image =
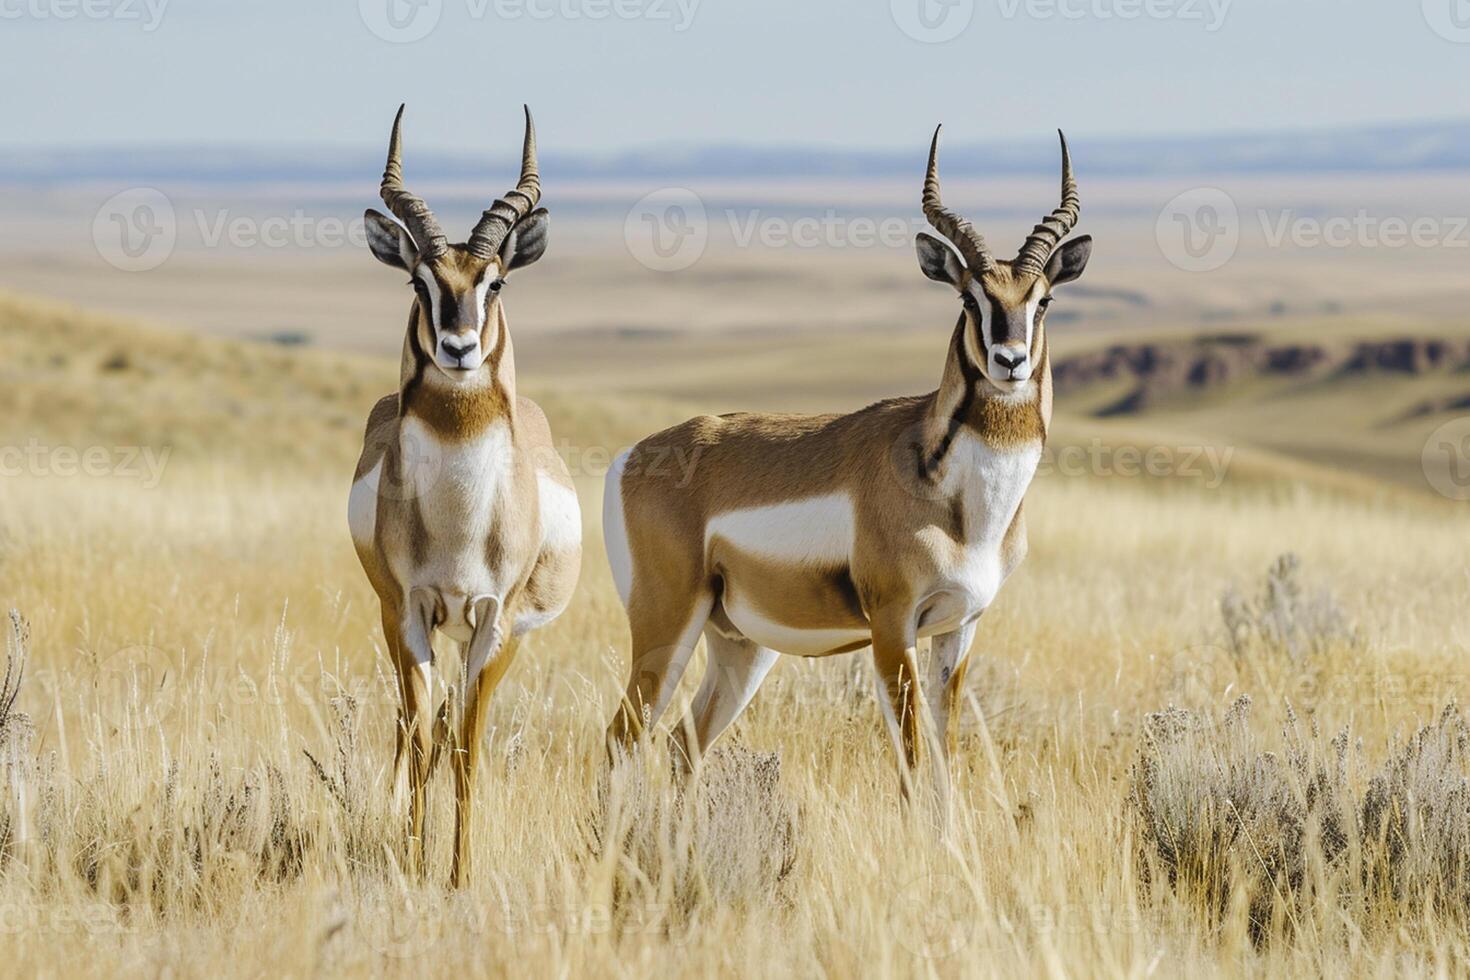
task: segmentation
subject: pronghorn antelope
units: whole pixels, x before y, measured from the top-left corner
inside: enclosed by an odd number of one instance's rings
[[[604,525],[609,560],[632,627],[632,674],[621,706],[608,729],[608,750],[615,755],[662,715],[702,632],[709,665],[688,717],[675,736],[686,759],[696,759],[738,717],[781,652],[811,658],[872,647],[882,707],[899,760],[905,796],[920,752],[920,704],[928,703],[941,759],[948,758],[948,725],[978,620],[1027,549],[1021,503],[1039,462],[1050,419],[1052,394],[1044,321],[1054,287],[1078,278],[1091,255],[1089,236],[1062,242],[1078,220],[1080,203],[1063,136],[1061,205],[1031,232],[1015,260],[996,259],[973,226],[941,203],[935,129],[922,196],[923,213],[954,247],[924,232],[917,236],[918,263],[926,277],[953,286],[962,305],[936,392],[892,399],[846,415],[806,416],[746,413],[699,417],[649,437],[618,458],[605,483]],[[649,463],[674,451],[695,460],[692,478],[675,485]],[[918,690],[916,641],[932,636],[932,661],[923,693]],[[942,790],[948,763],[937,766]]]
[[[447,741],[453,750],[456,791],[455,883],[467,876],[474,772],[488,700],[510,665],[521,635],[554,619],[569,602],[580,569],[581,529],[577,499],[567,469],[553,449],[547,420],[535,402],[517,395],[514,362],[502,291],[509,272],[538,260],[547,246],[548,214],[536,206],[540,192],[533,121],[527,108],[521,175],[517,186],[486,210],[464,244],[450,244],[429,208],[402,185],[400,108],[393,126],[380,195],[403,227],[371,208],[365,215],[370,250],[381,262],[407,272],[414,292],[402,354],[399,391],[378,400],[369,417],[350,497],[349,524],[358,556],[381,602],[382,624],[399,679],[401,714],[395,772],[408,774],[411,865],[423,861],[425,785],[434,761]],[[446,710],[434,721],[432,636],[436,631],[461,644],[463,709],[458,733],[451,733]]]

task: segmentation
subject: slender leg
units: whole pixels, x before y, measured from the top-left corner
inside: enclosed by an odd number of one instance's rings
[[[459,736],[454,748],[456,797],[456,828],[452,880],[453,887],[463,887],[470,875],[472,810],[475,774],[482,746],[484,725],[490,700],[513,661],[518,647],[518,639],[509,634],[510,618],[499,616],[500,604],[492,598],[476,599],[476,625],[466,653],[465,703]]]
[[[747,707],[767,674],[777,661],[779,654],[745,639],[731,640],[710,627],[704,630],[708,659],[706,672],[689,714],[676,733],[675,761],[693,767],[702,756]]]
[[[942,809],[947,812],[950,787],[950,755],[955,747],[951,724],[955,704],[963,685],[968,663],[968,655],[978,621],[973,621],[956,630],[933,638],[925,697],[932,720],[934,751],[934,771]]]
[[[902,798],[907,801],[910,796],[914,777],[919,765],[923,723],[913,628],[903,613],[875,616],[873,627],[873,647],[878,696],[897,757]]]
[[[646,729],[659,721],[682,676],[713,606],[713,596],[706,591],[688,599],[681,609],[673,609],[666,603],[648,612],[636,603],[630,607],[633,658],[629,682],[621,706],[607,729],[607,745],[610,760],[615,760],[620,752],[627,752]]]
[[[478,676],[499,642],[499,634],[493,630],[483,635],[477,645],[473,632],[470,642],[460,646],[462,676],[460,686],[464,692],[460,699],[460,708],[467,702],[470,682]],[[434,725],[433,748],[429,773],[436,771],[441,754],[451,749],[457,734],[451,716],[450,699],[446,698],[442,704]],[[501,600],[493,596],[477,596],[467,601],[466,616],[472,627],[478,629],[478,624],[487,621],[494,625],[500,613]]]
[[[969,662],[968,655],[979,620],[963,626],[957,630],[934,638],[926,694],[926,698],[933,716],[935,732],[946,754],[953,750],[954,744],[953,734],[950,730],[950,723],[959,694],[962,690]]]
[[[407,864],[410,875],[420,874],[425,852],[425,796],[431,758],[432,704],[432,650],[429,638],[436,622],[437,604],[433,594],[417,591],[410,595],[402,616],[384,607],[383,620],[385,634],[392,649],[400,687],[401,711],[396,768],[406,768],[409,802],[409,846]]]

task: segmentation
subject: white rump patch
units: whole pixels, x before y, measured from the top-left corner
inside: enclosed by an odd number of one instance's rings
[[[848,562],[853,548],[855,529],[854,505],[849,495],[841,493],[759,507],[730,511],[712,517],[707,524],[705,537],[706,551],[717,537],[740,551],[781,562],[796,564],[807,563],[834,564]]]
[[[621,485],[626,463],[631,450],[625,450],[616,457],[605,479],[603,506],[603,530],[605,545],[611,570],[618,593],[625,607],[630,597],[633,574],[633,563],[627,533]]]
[[[372,545],[375,537],[375,529],[378,500],[378,487],[384,460],[380,459],[376,465],[352,485],[349,497],[348,508],[349,529],[354,542],[360,547]]]
[[[575,491],[559,483],[546,474],[538,473],[539,504],[543,547],[559,550],[566,550],[579,547],[582,539],[580,509]]]

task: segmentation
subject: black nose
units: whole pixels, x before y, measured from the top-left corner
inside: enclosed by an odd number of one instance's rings
[[[1025,362],[1026,358],[1025,354],[1018,354],[1013,358],[1005,353],[997,350],[994,354],[995,361],[1000,365],[1008,369],[1013,370]]]
[[[441,339],[441,346],[445,353],[456,360],[460,359],[478,347],[478,338],[471,336],[459,339],[446,336]]]

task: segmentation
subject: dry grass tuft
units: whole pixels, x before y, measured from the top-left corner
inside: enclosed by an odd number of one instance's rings
[[[1368,894],[1410,916],[1429,909],[1463,924],[1470,923],[1470,728],[1456,704],[1447,705],[1435,723],[1423,727],[1392,751],[1385,765],[1370,779],[1361,807],[1361,834],[1373,858],[1366,864]]]
[[[25,821],[28,809],[29,785],[33,777],[31,758],[32,722],[26,714],[15,709],[25,671],[28,628],[17,611],[10,610],[10,630],[6,638],[5,668],[0,683],[0,772],[3,776],[7,794],[0,802],[0,869],[5,866],[18,837],[22,842],[30,836]]]
[[[1296,665],[1340,648],[1362,646],[1362,637],[1332,594],[1325,590],[1310,591],[1303,580],[1301,560],[1296,554],[1287,553],[1280,556],[1272,563],[1255,597],[1248,597],[1232,586],[1221,599],[1221,612],[1229,645],[1236,658],[1244,662],[1266,659],[1284,659]]]
[[[778,754],[755,752],[735,742],[721,744],[701,760],[696,772],[683,777],[669,770],[667,748],[661,741],[640,746],[641,751],[611,770],[604,779],[600,813],[593,836],[599,856],[614,863],[614,892],[620,903],[633,907],[668,907],[684,924],[700,906],[733,908],[781,905],[791,897],[784,887],[797,863],[801,823],[798,803],[780,786],[781,763]],[[616,842],[615,847],[602,847],[602,842]]]
[[[1264,748],[1249,726],[1250,698],[1240,697],[1217,723],[1176,707],[1148,716],[1129,799],[1137,824],[1145,884],[1162,879],[1213,924],[1225,920],[1236,902],[1245,907],[1252,939],[1259,941],[1290,924],[1302,905],[1315,897],[1316,880],[1307,874],[1314,859],[1331,867],[1346,848],[1348,816],[1343,812],[1346,734],[1336,737],[1324,757],[1313,740],[1303,738],[1292,715],[1281,754]]]
[[[1348,728],[1325,740],[1313,726],[1306,733],[1289,707],[1280,745],[1269,749],[1250,724],[1250,699],[1242,696],[1217,721],[1176,708],[1149,716],[1133,773],[1129,803],[1141,851],[1139,866],[1145,886],[1163,882],[1218,935],[1242,919],[1255,945],[1324,931],[1323,919],[1340,913],[1361,936],[1420,926],[1428,913],[1440,928],[1470,918],[1470,728],[1454,704],[1392,751],[1379,769],[1370,772]]]

